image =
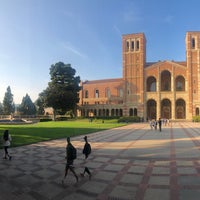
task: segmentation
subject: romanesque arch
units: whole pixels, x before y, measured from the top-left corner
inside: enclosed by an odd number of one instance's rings
[[[151,76],[147,78],[146,87],[148,92],[156,91],[156,78],[152,76]]]
[[[155,100],[151,99],[152,100],[148,100],[147,103],[147,115],[148,119],[157,119],[157,114],[156,116],[157,111],[156,106],[157,108],[157,104]]]
[[[165,70],[163,72],[162,70],[161,77],[161,91],[171,91],[171,73],[169,71]]]
[[[161,102],[161,116],[162,118],[171,119],[171,101],[168,99],[163,99]]]
[[[134,116],[137,116],[137,108],[134,108]]]
[[[106,109],[106,116],[109,116],[109,109]]]
[[[120,116],[123,116],[123,111],[124,110],[120,109]]]
[[[186,117],[186,105],[184,100],[183,99],[179,99],[177,100],[176,101],[176,110],[175,108],[176,112],[176,119],[185,119]]]
[[[133,116],[133,108],[130,108],[129,111],[129,116]]]
[[[181,76],[177,76],[175,80],[176,91],[185,91],[185,78],[184,77],[180,75]]]
[[[111,116],[114,116],[114,109],[112,109],[111,112]]]

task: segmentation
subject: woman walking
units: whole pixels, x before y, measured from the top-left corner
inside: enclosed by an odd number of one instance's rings
[[[3,136],[2,140],[3,138],[3,144],[5,155],[4,154],[4,159],[6,159],[8,158],[10,161],[12,157],[9,155],[8,150],[9,147],[11,143],[10,143],[12,139],[11,140],[11,135],[10,135],[8,130],[5,130]]]

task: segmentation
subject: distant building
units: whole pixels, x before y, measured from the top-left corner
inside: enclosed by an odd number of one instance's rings
[[[191,120],[194,115],[199,115],[200,103],[200,32],[187,32],[185,40],[186,46],[186,61],[179,62],[166,60],[167,61],[149,62],[146,61],[146,41],[144,33],[128,34],[122,36],[123,73],[123,78],[87,81],[81,82],[82,89],[80,93],[80,99],[78,112],[78,116],[139,116],[145,119],[157,119],[160,117],[170,119],[182,119]]]

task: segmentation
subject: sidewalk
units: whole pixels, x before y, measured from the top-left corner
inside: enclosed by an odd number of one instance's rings
[[[0,200],[95,200],[154,200],[200,200],[200,124],[187,122],[178,122],[169,127],[163,127],[162,132],[158,130],[150,130],[149,124],[134,124],[106,131],[99,132],[88,135],[88,139],[92,146],[92,153],[89,158],[88,165],[92,172],[92,179],[79,176],[78,184],[69,170],[64,186],[60,183],[64,175],[66,139],[62,139],[9,149],[13,157],[12,161],[0,159]],[[83,171],[84,156],[82,154],[82,150],[84,143],[83,136],[71,138],[72,143],[78,150],[78,157],[75,161],[75,169],[78,174]],[[0,150],[0,154],[3,156],[3,150]]]

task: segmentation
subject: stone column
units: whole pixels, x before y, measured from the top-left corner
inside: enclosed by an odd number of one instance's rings
[[[161,77],[160,70],[160,66],[158,66],[158,75],[157,80],[158,78],[157,83],[157,89],[156,87],[157,91],[157,95],[158,93],[157,98],[157,118],[163,117],[161,115],[161,79],[160,75]]]
[[[171,110],[172,114],[171,112],[172,116],[171,114],[172,119],[175,119],[175,110],[176,104],[175,106],[176,98],[176,88],[175,90],[176,84],[174,84],[174,80],[175,82],[174,77],[174,65],[172,65],[172,69],[171,80],[171,89],[173,96],[173,98],[171,100]]]

